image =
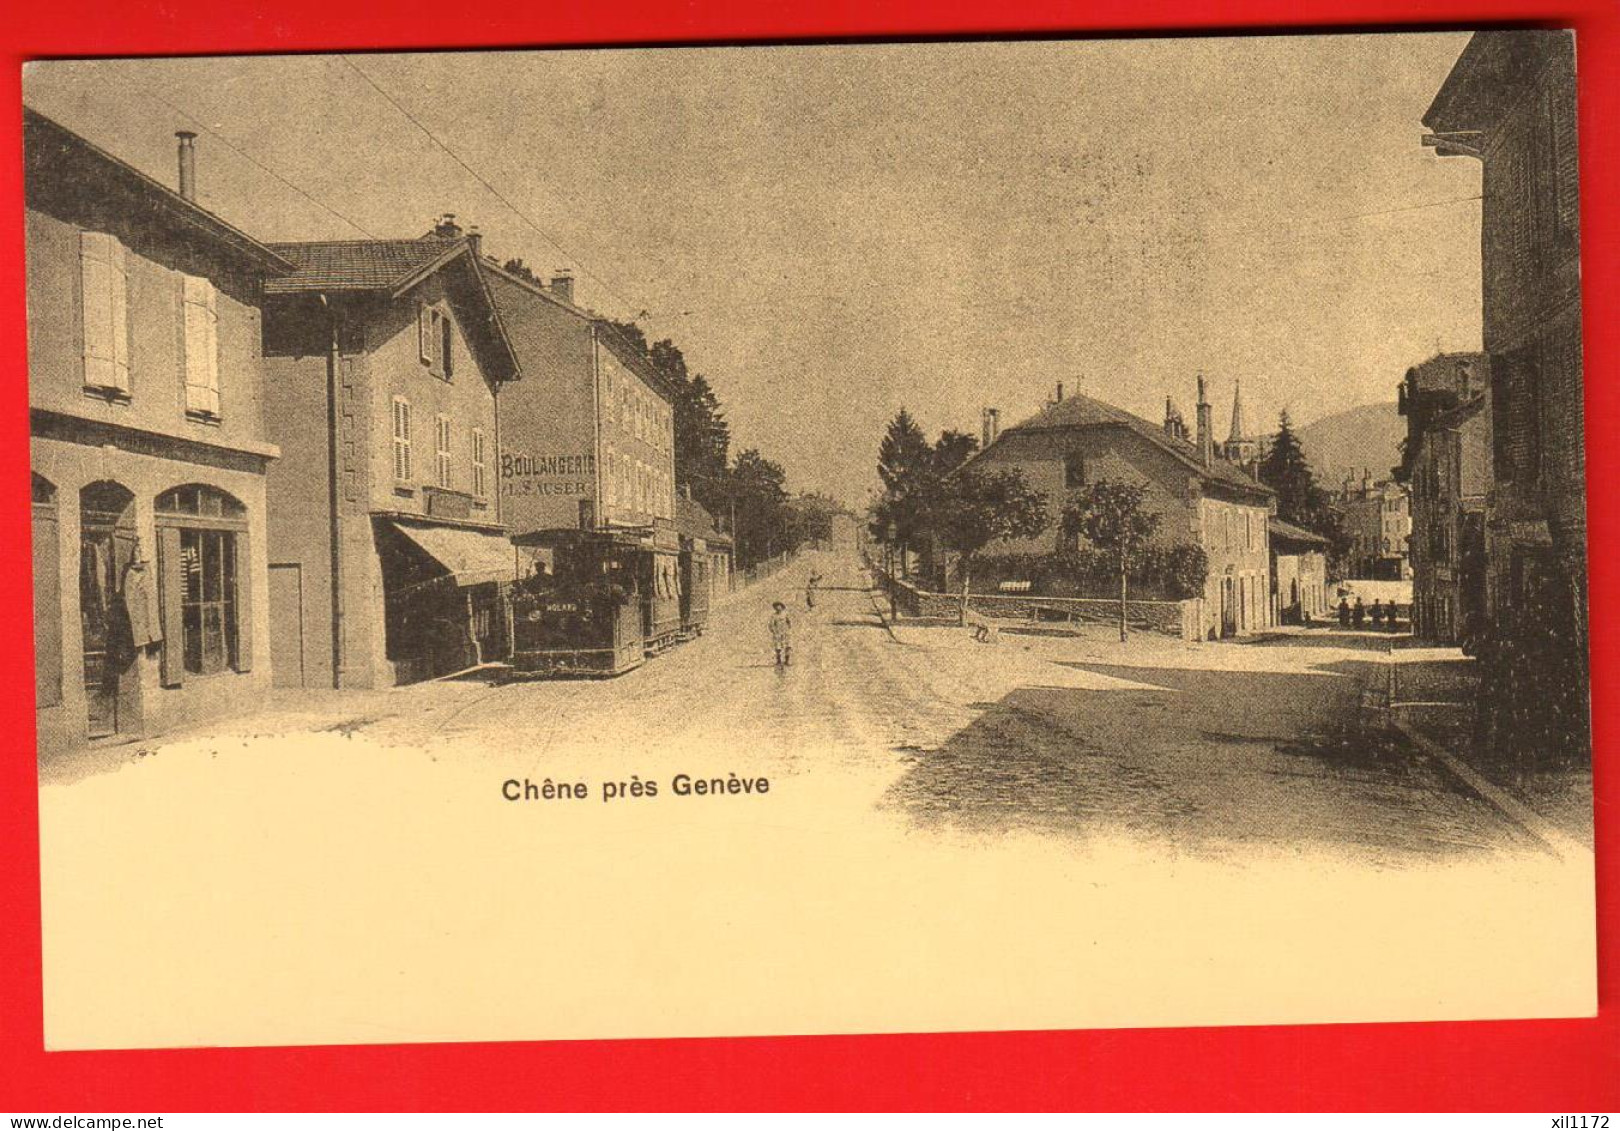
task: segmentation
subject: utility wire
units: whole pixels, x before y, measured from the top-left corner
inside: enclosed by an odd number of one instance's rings
[[[579,268],[581,273],[593,279],[631,310],[642,309],[601,275],[587,267],[580,258],[572,253],[469,164],[347,55],[337,56],[366,81],[374,90],[424,134],[434,145],[448,156],[497,200]]]
[[[133,92],[141,94],[166,106],[172,111],[196,125],[200,130],[221,143],[247,161],[297,193],[304,198],[369,238],[377,238],[374,234],[353,219],[317,198],[288,178],[266,164],[202,120],[181,108],[163,96],[130,80],[122,80],[122,85]]]
[[[1385,216],[1480,201],[1482,194],[1398,206],[1344,216],[1284,218],[1270,222],[1227,227],[1216,225],[1201,233],[1173,236],[1175,244],[1188,245],[1259,231],[1274,232],[1279,228],[1304,228],[1308,230],[1290,238],[1305,238],[1307,234],[1320,236],[1321,230],[1346,223]],[[801,309],[808,302],[821,302],[850,307],[859,302],[848,291],[819,293],[796,290],[791,297],[747,299],[732,303],[704,305],[646,313],[652,317],[669,320],[700,316],[717,312],[791,304]],[[1059,255],[1011,261],[1010,265],[1022,269],[1073,261],[1077,257],[1065,251]],[[952,311],[962,312],[1003,307],[1019,296],[1004,296],[991,300],[952,305]],[[867,280],[855,285],[854,290],[880,293],[910,289],[912,284],[904,282],[885,283]]]

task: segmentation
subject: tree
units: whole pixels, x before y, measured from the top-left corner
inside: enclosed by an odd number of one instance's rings
[[[678,485],[690,487],[694,497],[707,508],[715,511],[728,504],[727,491],[728,466],[730,457],[730,430],[719,400],[703,375],[695,375],[684,385],[675,405],[675,460]]]
[[[888,539],[899,546],[902,552],[902,573],[906,572],[904,552],[918,545],[927,528],[928,489],[927,482],[933,465],[933,450],[914,418],[902,407],[888,425],[879,449],[878,472],[884,487],[884,495],[879,506],[883,527],[874,527],[874,534]]]
[[[757,449],[749,448],[738,454],[729,478],[737,517],[737,551],[739,566],[746,568],[796,547],[798,525],[787,505],[786,477],[782,467],[762,455]]]
[[[538,276],[520,257],[507,260],[503,264],[503,269],[509,273],[516,275],[537,286],[543,286],[542,280]]]
[[[939,540],[932,536],[937,525],[936,513],[942,505],[948,505],[953,495],[952,475],[969,460],[978,449],[978,440],[970,434],[946,429],[933,445],[923,466],[916,475],[911,493],[912,504],[919,518],[921,563],[919,572],[927,585],[945,587],[944,564],[936,559],[934,550]]]
[[[1119,584],[1119,632],[1122,643],[1127,639],[1128,576],[1133,557],[1145,546],[1158,530],[1162,516],[1146,509],[1148,484],[1102,478],[1073,494],[1062,514],[1062,528],[1066,534],[1082,536],[1098,549],[1112,554],[1117,564]]]
[[[941,476],[948,475],[962,465],[978,451],[979,444],[978,439],[971,434],[953,430],[945,430],[933,446],[932,455],[932,466],[935,473]]]
[[[1351,544],[1351,539],[1343,526],[1342,518],[1334,507],[1331,492],[1316,483],[1315,476],[1298,438],[1293,431],[1288,413],[1284,410],[1279,417],[1279,428],[1268,451],[1258,466],[1258,478],[1277,493],[1277,517],[1326,538],[1329,543],[1329,558],[1332,571],[1336,574]]]
[[[1038,537],[1049,525],[1045,495],[1028,484],[1018,470],[988,471],[969,469],[953,477],[931,507],[930,524],[944,547],[957,553],[960,590],[959,623],[965,625],[970,595],[971,573],[975,557],[990,543],[1005,539],[1026,539]]]

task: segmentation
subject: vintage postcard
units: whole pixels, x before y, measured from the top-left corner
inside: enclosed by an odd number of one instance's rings
[[[53,1049],[796,1034],[1586,1016],[1596,1009],[1575,41],[1566,31],[43,61],[24,71],[29,404],[46,1043]]]

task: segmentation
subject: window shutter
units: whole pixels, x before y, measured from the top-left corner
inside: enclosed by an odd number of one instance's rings
[[[127,308],[127,265],[125,248],[115,237],[107,236],[111,285],[111,303],[113,379],[114,387],[127,394],[130,390],[130,365]]]
[[[33,510],[32,535],[33,540],[34,628],[36,687],[36,707],[56,706],[62,702],[62,650],[59,545],[59,529],[55,504],[35,504]]]
[[[253,624],[251,549],[248,531],[237,531],[232,539],[235,549],[235,585],[236,635],[237,641],[235,670],[244,673],[251,671],[254,645]]]
[[[123,247],[114,237],[103,233],[84,232],[80,235],[82,342],[85,386],[129,392],[129,348],[127,324],[126,268]]]
[[[183,570],[179,527],[159,527],[157,531],[160,615],[163,633],[161,649],[160,680],[164,687],[180,687],[184,678],[184,633],[182,608]]]
[[[419,306],[418,330],[420,359],[431,366],[433,359],[431,309],[427,305]]]
[[[220,416],[219,375],[217,328],[217,291],[208,279],[183,275],[184,358],[186,405],[188,411],[215,417]]]

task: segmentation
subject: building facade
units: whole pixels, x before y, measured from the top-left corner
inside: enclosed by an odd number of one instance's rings
[[[1351,542],[1345,565],[1347,577],[1374,580],[1405,580],[1411,577],[1408,549],[1412,526],[1410,499],[1406,487],[1393,479],[1377,480],[1367,468],[1360,480],[1346,479],[1335,502]]]
[[[1274,606],[1273,612],[1274,624],[1307,624],[1328,618],[1327,567],[1328,540],[1319,535],[1273,516],[1268,522],[1272,559]]]
[[[1410,556],[1413,574],[1413,632],[1418,638],[1446,644],[1469,644],[1482,630],[1486,619],[1485,507],[1492,480],[1492,443],[1489,360],[1484,354],[1439,355],[1409,370],[1401,386],[1399,407],[1409,424],[1399,478],[1410,490],[1412,517]]]
[[[38,748],[46,754],[97,742],[126,740],[244,706],[270,686],[271,642],[268,620],[266,472],[279,453],[268,432],[260,344],[262,286],[294,269],[284,258],[196,205],[192,134],[180,135],[180,192],[174,192],[32,110],[25,112],[26,225]]]
[[[519,376],[518,363],[490,296],[475,239],[434,232],[420,239],[347,241],[274,245],[298,269],[267,288],[264,334],[271,430],[285,457],[269,478],[271,621],[278,645],[277,683],[305,687],[380,687],[460,670],[503,656],[505,623],[498,583],[514,578],[517,560],[506,537],[497,482],[499,427],[496,392]]]
[[[1479,32],[1470,41],[1423,119],[1440,155],[1473,157],[1483,164],[1482,242],[1484,347],[1491,359],[1492,477],[1486,520],[1489,600],[1494,623],[1507,627],[1515,611],[1554,601],[1563,607],[1584,668],[1586,620],[1586,560],[1583,381],[1579,292],[1579,223],[1574,50],[1573,35],[1565,32]]]
[[[548,287],[484,261],[492,296],[529,379],[503,393],[498,487],[510,533],[523,537],[546,531],[582,531],[633,539],[654,556],[655,584],[670,588],[679,546],[676,504],[673,390],[612,324],[572,303],[572,279],[560,275]]]
[[[1588,762],[1591,754],[1588,663],[1583,370],[1581,333],[1575,43],[1571,31],[1483,31],[1473,35],[1422,119],[1439,156],[1477,159],[1482,165],[1482,240],[1483,344],[1491,363],[1492,480],[1484,508],[1486,608],[1479,729],[1490,749],[1525,772],[1550,760]]]
[[[1162,517],[1156,538],[1164,543],[1191,542],[1204,548],[1209,565],[1204,595],[1203,636],[1213,638],[1251,634],[1272,625],[1272,599],[1268,520],[1275,499],[1270,489],[1216,454],[1211,410],[1200,378],[1196,440],[1190,442],[1168,419],[1162,428],[1106,403],[1079,394],[1057,400],[1031,419],[996,434],[968,466],[1018,469],[1028,483],[1045,495],[1054,520],[1072,493],[1103,478],[1147,484],[1146,508]],[[1056,523],[1039,539],[999,541],[986,550],[988,554],[1053,552],[1062,548],[1063,536]]]

